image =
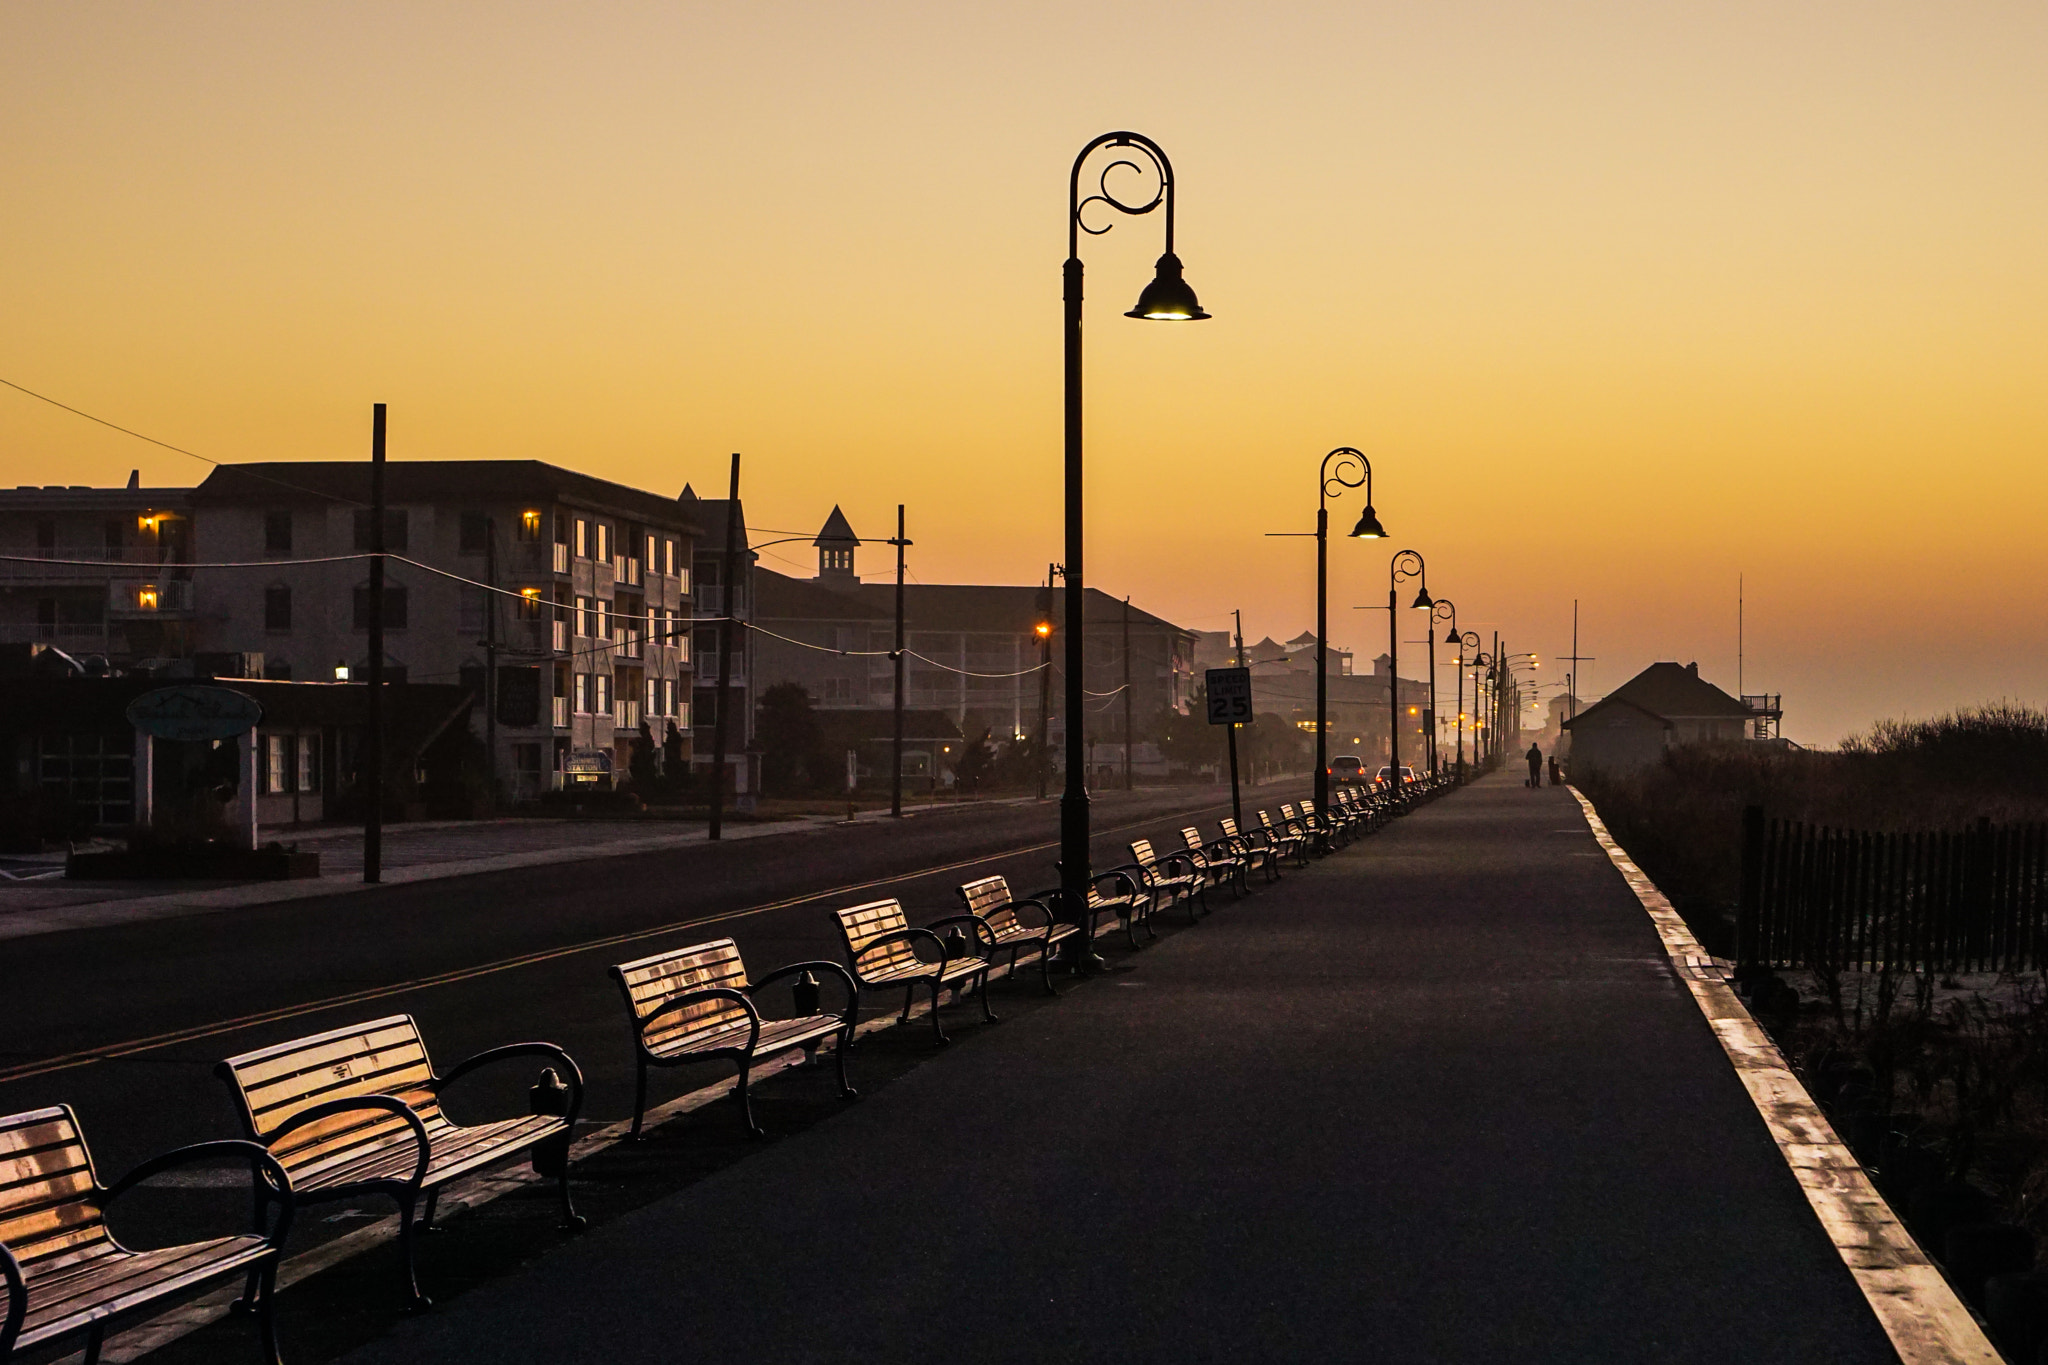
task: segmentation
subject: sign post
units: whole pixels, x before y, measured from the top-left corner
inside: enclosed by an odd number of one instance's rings
[[[1236,735],[1237,726],[1253,719],[1250,672],[1246,667],[1206,670],[1207,717],[1210,724],[1227,726],[1227,743],[1229,759],[1233,820],[1242,829],[1242,820]]]

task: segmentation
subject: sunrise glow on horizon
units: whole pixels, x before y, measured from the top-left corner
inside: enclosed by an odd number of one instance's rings
[[[1067,169],[1077,148],[1105,129],[1142,129],[1172,153],[1179,194],[1175,247],[1209,322],[1158,328],[1127,319],[1163,249],[1156,215],[1086,239],[1090,584],[1191,628],[1290,638],[1314,623],[1313,542],[1266,535],[1313,529],[1317,461],[1337,444],[1366,452],[1391,543],[1351,541],[1360,493],[1331,502],[1331,639],[1368,661],[1383,648],[1387,551],[1414,545],[1467,628],[1539,656],[1541,682],[1559,678],[1577,598],[1589,697],[1670,658],[1735,691],[1737,576],[1745,592],[1744,688],[1784,694],[1788,737],[1825,745],[1876,720],[2004,699],[2048,704],[2048,585],[2035,510],[2048,496],[2047,10],[2038,5],[1180,5],[314,6],[21,4],[0,11],[5,316],[0,377],[221,461],[366,458],[371,402],[388,402],[393,459],[542,459],[665,494],[722,490],[728,452],[744,451],[749,521],[791,533],[815,529],[834,504],[874,543],[905,503],[918,580],[1036,583],[1060,552],[1060,299]],[[195,484],[208,467],[0,388],[0,483]],[[811,573],[802,545],[767,552],[766,568]],[[1404,673],[1428,626],[1404,622]],[[863,576],[894,558],[869,544]]]

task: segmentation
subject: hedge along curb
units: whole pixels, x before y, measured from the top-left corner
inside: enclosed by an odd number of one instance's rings
[[[1653,922],[1678,977],[1687,985],[1831,1240],[1905,1365],[2000,1365],[2003,1360],[1964,1303],[1880,1195],[1763,1029],[1759,1026],[1664,895],[1615,842],[1590,801],[1577,787],[1569,786],[1599,844],[1630,886]]]

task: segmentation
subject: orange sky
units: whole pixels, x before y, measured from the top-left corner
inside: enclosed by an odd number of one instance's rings
[[[120,5],[14,3],[0,10],[1,376],[222,460],[363,457],[372,400],[391,403],[393,458],[539,457],[663,491],[719,485],[727,451],[746,451],[753,522],[811,529],[836,500],[868,535],[908,502],[920,579],[1034,581],[1059,550],[1059,287],[1066,163],[1088,136],[1122,125],[1161,140],[1181,177],[1180,254],[1214,322],[1176,327],[1123,320],[1159,249],[1156,222],[1128,221],[1089,247],[1091,582],[1187,624],[1290,636],[1313,620],[1312,548],[1261,534],[1311,525],[1317,458],[1341,442],[1373,455],[1381,515],[1473,625],[1550,656],[1565,652],[1576,595],[1594,695],[1658,657],[1690,660],[1734,688],[1736,574],[1748,575],[1748,687],[1785,693],[1788,735],[1823,744],[1876,718],[2001,697],[2048,703],[2048,579],[2033,518],[2048,491],[2048,8],[2031,4],[1367,4]],[[0,483],[190,482],[205,468],[0,389]],[[1377,653],[1384,627],[1385,551],[1333,545],[1333,638]]]

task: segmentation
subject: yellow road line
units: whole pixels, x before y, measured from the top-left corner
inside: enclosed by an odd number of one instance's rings
[[[738,919],[1058,847],[1057,839],[710,915],[502,959],[489,963],[177,1030],[0,1069],[0,1084],[44,1076],[106,1060],[116,1059],[345,1006],[372,1002],[412,991],[451,984],[690,929]],[[1141,821],[1093,832],[1100,836],[1149,826],[1164,819],[1196,815],[1223,808],[1223,802],[1176,812],[1164,812]]]

